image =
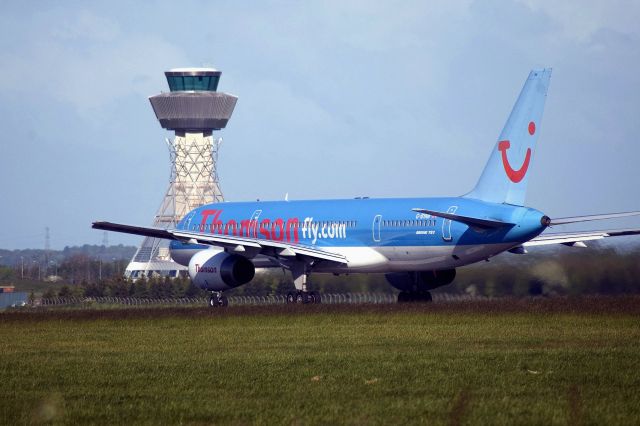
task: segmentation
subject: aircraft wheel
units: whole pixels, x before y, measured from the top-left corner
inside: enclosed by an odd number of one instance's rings
[[[423,302],[432,302],[432,296],[430,292],[422,292],[416,294],[416,301]]]
[[[311,299],[308,292],[303,292],[301,291],[296,294],[296,303],[307,304],[311,302]]]
[[[314,291],[310,293],[310,303],[316,304],[320,304],[321,302],[321,297],[320,293]]]
[[[400,303],[406,303],[411,301],[411,294],[403,291],[399,293],[398,296],[397,302]]]
[[[228,306],[228,300],[225,296],[219,295],[214,294],[209,297],[209,307],[214,308],[220,307],[224,307]]]

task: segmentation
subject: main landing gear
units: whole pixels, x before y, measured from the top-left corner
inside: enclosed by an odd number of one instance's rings
[[[295,287],[297,291],[295,292],[289,292],[287,295],[287,304],[292,304],[296,303],[305,304],[317,304],[321,303],[321,297],[319,293],[314,291],[310,292],[307,291],[307,277],[309,272],[307,263],[302,262],[294,262],[290,269],[292,274]]]
[[[409,292],[403,291],[398,294],[398,303],[420,302],[424,303],[428,302],[432,302],[432,297],[431,293],[427,291],[417,292]]]
[[[287,304],[321,304],[321,297],[319,293],[314,291],[310,292],[304,291],[298,291],[296,292],[289,292],[287,295]]]
[[[224,296],[223,296],[221,292],[213,292],[209,298],[209,307],[215,308],[218,307],[224,307],[228,306],[228,299]]]

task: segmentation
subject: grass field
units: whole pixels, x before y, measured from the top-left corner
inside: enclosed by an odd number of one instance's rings
[[[240,307],[216,310],[175,308],[13,312],[0,313],[0,424],[16,424],[46,422],[71,424],[84,423],[117,424],[135,423],[232,424],[385,424],[408,423],[443,424],[640,424],[640,297],[507,301],[418,305],[266,307]]]

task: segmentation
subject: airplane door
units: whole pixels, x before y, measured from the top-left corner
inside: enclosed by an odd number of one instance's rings
[[[382,216],[381,215],[377,215],[374,217],[372,230],[373,236],[373,241],[376,242],[380,242],[381,240],[381,220]]]
[[[263,210],[259,209],[254,211],[251,217],[250,224],[251,222],[249,233],[253,233],[255,235],[251,235],[256,238],[258,237],[258,220]]]
[[[262,212],[262,210],[255,210],[252,215],[251,217],[251,221],[257,221]]]
[[[191,222],[196,212],[195,213],[195,210],[188,214],[184,223],[185,230],[190,230],[191,228]]]
[[[453,222],[449,219],[445,219],[443,220],[442,229],[442,237],[444,241],[448,242],[452,241],[451,228],[451,222]],[[457,206],[451,206],[447,211],[447,213],[451,213],[452,214],[456,212],[457,208]]]

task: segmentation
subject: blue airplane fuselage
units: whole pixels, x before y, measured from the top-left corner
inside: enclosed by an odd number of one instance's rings
[[[315,270],[319,272],[345,272],[408,271],[431,270],[457,267],[482,260],[517,246],[539,235],[545,228],[542,222],[543,213],[531,208],[486,202],[462,197],[446,198],[404,198],[250,202],[230,202],[210,204],[195,209],[181,220],[177,228],[181,230],[277,241],[317,248],[344,255],[349,259],[348,265],[324,267],[320,264]],[[413,211],[416,208],[438,211],[508,223],[514,225],[493,229],[483,229],[447,219]],[[171,241],[171,254],[173,259],[186,266],[195,252],[209,248],[208,246]],[[259,264],[256,266],[277,266],[277,264]]]

